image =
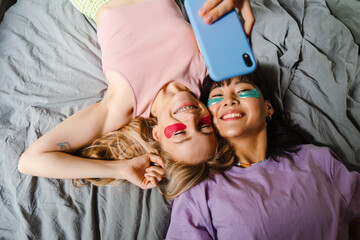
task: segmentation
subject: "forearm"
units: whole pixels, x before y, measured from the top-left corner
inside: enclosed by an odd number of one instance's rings
[[[87,107],[74,114],[52,129],[30,146],[30,147],[27,151],[38,153],[58,151],[65,151],[69,153],[72,153],[87,145],[97,138],[104,134],[117,129],[127,123],[132,119],[132,95],[126,82],[114,77],[114,79],[110,77],[108,78],[109,83],[107,92],[102,101]],[[66,149],[61,147],[66,145]]]
[[[126,164],[125,160],[116,160],[112,161],[88,159],[75,156],[61,152],[50,152],[48,153],[44,153],[33,155],[26,153],[21,156],[19,163],[19,171],[25,174],[42,177],[63,179],[86,178],[112,178],[123,179],[122,171]]]
[[[39,153],[61,151],[70,153],[75,151],[88,144],[93,140],[103,134],[105,121],[106,121],[107,109],[102,106],[100,102],[87,107],[69,117],[41,137],[32,144],[26,152]]]
[[[95,161],[89,161],[86,159],[80,160],[80,159],[70,155],[85,146],[89,144],[94,140],[107,132],[115,130],[131,120],[132,110],[131,93],[126,93],[129,91],[118,83],[114,85],[109,83],[108,91],[104,98],[101,102],[92,105],[74,114],[41,137],[31,145],[21,157],[18,167],[21,172],[32,175],[53,177],[60,178],[71,178],[75,177],[82,178],[82,169],[89,167],[88,171],[85,171],[86,177],[100,177],[100,172],[104,177],[108,176],[101,170],[94,172],[93,167],[98,163]],[[75,174],[67,175],[65,170],[77,168]],[[59,167],[65,171],[57,176],[57,168]],[[81,165],[86,163],[86,166]]]

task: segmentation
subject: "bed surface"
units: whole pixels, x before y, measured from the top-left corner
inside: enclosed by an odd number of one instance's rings
[[[20,0],[6,12],[0,27],[0,210],[0,238],[7,239],[162,239],[165,235],[169,220],[171,202],[164,199],[156,189],[144,191],[128,183],[117,186],[73,188],[70,180],[43,179],[20,174],[17,170],[18,157],[36,139],[76,111],[101,100],[105,93],[107,85],[101,69],[101,55],[96,34],[96,26],[93,21],[83,16],[67,0],[49,1],[41,0],[37,1]],[[341,158],[349,169],[360,171],[360,75],[359,47],[360,39],[359,1],[286,0],[251,0],[256,20],[251,39],[254,53],[267,80],[277,88],[276,97],[283,102],[283,106],[302,127],[312,134],[317,142],[331,147]]]

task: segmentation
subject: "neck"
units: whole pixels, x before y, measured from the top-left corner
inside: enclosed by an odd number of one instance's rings
[[[235,138],[227,139],[234,150],[238,162],[250,164],[262,161],[266,158],[267,142],[267,137],[266,128],[265,128],[255,136],[240,136]]]
[[[188,91],[187,87],[184,85],[180,83],[176,82],[170,82],[162,88],[160,90],[157,94],[152,104],[151,111],[150,111],[152,116],[156,117],[158,112],[168,103],[175,94],[181,91]]]

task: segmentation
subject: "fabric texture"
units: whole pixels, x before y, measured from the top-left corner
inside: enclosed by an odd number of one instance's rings
[[[202,57],[197,47],[196,40],[191,27],[189,23],[185,21],[178,6],[171,0],[151,0],[138,4],[124,7],[110,11],[101,21],[98,27],[98,35],[99,43],[101,47],[103,67],[104,72],[109,71],[113,71],[120,75],[129,85],[133,92],[133,116],[149,117],[152,103],[160,89],[171,81],[175,81],[184,84],[195,96],[199,98],[201,85],[206,73],[206,67]]]
[[[91,18],[95,21],[96,19],[97,13],[101,7],[105,4],[111,0],[70,0],[71,3],[82,13],[87,16]]]
[[[332,151],[327,148],[310,145],[303,145],[298,153],[292,154],[293,160],[281,157],[274,159],[246,168],[233,167],[223,174],[218,174],[213,176],[176,198],[173,205],[169,230],[166,239],[330,239],[348,239],[348,225],[351,220],[360,216],[360,174],[356,172],[349,172]]]
[[[127,183],[118,186],[74,188],[69,180],[46,179],[20,174],[17,169],[18,160],[23,151],[38,138],[75,112],[101,100],[107,89],[107,83],[102,70],[101,52],[97,36],[97,27],[93,21],[80,12],[67,0],[50,1],[46,0],[19,0],[6,12],[0,26],[0,225],[0,239],[9,239],[164,239],[168,227],[171,202],[164,199],[156,188],[144,191]],[[295,121],[312,134],[318,143],[329,145],[349,169],[360,171],[360,62],[359,50],[360,34],[358,12],[360,1],[314,0],[250,0],[256,20],[251,36],[253,51],[269,84],[276,88],[275,94]]]

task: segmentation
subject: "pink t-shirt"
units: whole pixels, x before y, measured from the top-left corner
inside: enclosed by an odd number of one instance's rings
[[[191,27],[184,19],[181,12],[176,3],[171,0],[152,0],[138,4],[131,5],[112,10],[104,17],[101,23],[98,27],[98,36],[102,52],[103,71],[113,71],[121,75],[128,83],[133,92],[134,109],[133,116],[149,117],[152,103],[157,94],[163,86],[173,81],[180,82],[189,88],[197,98],[199,97],[201,84],[206,72],[205,64],[197,46],[196,40]]]

